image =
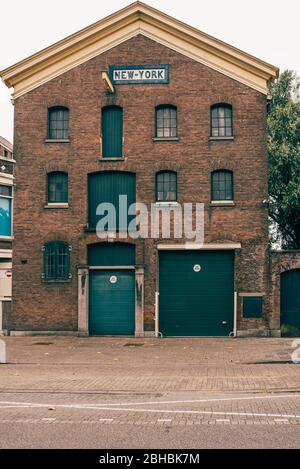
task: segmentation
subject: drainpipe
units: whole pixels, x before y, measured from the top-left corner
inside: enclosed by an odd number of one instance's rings
[[[237,337],[237,292],[235,292],[234,295],[234,337]]]
[[[163,335],[159,332],[159,296],[159,292],[155,292],[155,337],[157,338]]]

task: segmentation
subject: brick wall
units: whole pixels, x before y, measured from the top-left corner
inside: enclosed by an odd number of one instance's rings
[[[137,36],[64,74],[17,99],[15,103],[15,157],[18,162],[16,171],[17,185],[15,196],[13,303],[11,327],[18,330],[77,330],[77,264],[87,264],[86,245],[97,241],[95,234],[83,232],[87,221],[87,174],[101,170],[120,170],[135,171],[137,179],[137,201],[150,203],[155,201],[155,171],[162,169],[175,169],[178,173],[178,202],[205,202],[205,243],[220,242],[242,243],[242,250],[237,253],[236,288],[238,292],[268,292],[268,257],[267,253],[268,233],[267,209],[262,202],[267,196],[266,123],[266,99],[264,95],[209,68],[142,36]],[[170,85],[119,85],[114,96],[107,96],[99,73],[112,64],[148,64],[170,63]],[[100,162],[101,107],[109,104],[121,105],[124,110],[124,162]],[[71,264],[72,280],[66,284],[46,285],[42,280],[42,244],[52,239],[62,239],[72,244]],[[156,241],[138,241],[139,258],[136,263],[145,263],[145,315],[146,329],[153,329],[154,305],[154,293],[156,288],[157,262]],[[235,207],[210,207],[210,173],[216,169],[229,169],[235,172]],[[68,210],[45,210],[46,192],[46,173],[52,170],[67,170],[69,174],[69,198],[70,206]],[[233,107],[235,140],[231,141],[210,142],[210,105],[219,102],[231,103]],[[155,106],[160,104],[175,104],[178,110],[178,142],[153,142]],[[70,143],[44,143],[47,136],[47,108],[56,105],[64,105],[70,108]],[[248,323],[241,318],[239,313],[239,329],[248,328]],[[268,327],[268,317],[263,322]]]

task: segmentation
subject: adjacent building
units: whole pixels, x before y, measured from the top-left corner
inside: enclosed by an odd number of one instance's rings
[[[268,239],[268,173],[266,124],[269,82],[278,76],[277,68],[139,2],[124,9],[3,71],[2,76],[7,85],[14,88],[16,180],[14,227],[13,307],[6,325],[11,334],[44,332],[89,335],[183,336],[278,335],[280,328],[280,311],[272,309]],[[106,239],[99,238],[96,229],[105,211],[98,210],[99,204],[112,203],[120,213],[119,195],[127,195],[127,204],[142,203],[148,208],[168,209],[173,213],[185,204],[204,204],[204,242],[191,244],[185,235],[178,237],[172,229],[169,235],[131,237],[125,232],[135,213],[113,220],[116,236],[108,229]],[[13,234],[6,227],[8,238]]]
[[[13,201],[14,179],[14,168],[13,145],[7,140],[0,136],[0,336],[6,329],[6,321],[10,315],[11,309],[12,283],[12,250],[13,228]]]

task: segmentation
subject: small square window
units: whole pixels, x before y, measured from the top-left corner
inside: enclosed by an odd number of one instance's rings
[[[262,318],[263,314],[263,298],[261,297],[243,297],[243,317],[246,318]]]

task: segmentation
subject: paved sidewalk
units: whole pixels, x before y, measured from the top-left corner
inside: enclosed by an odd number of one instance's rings
[[[0,366],[0,392],[15,391],[93,393],[132,393],[141,394],[200,391],[207,392],[300,392],[300,365],[293,364],[291,359],[293,339],[154,339],[108,338],[35,337],[15,338],[6,338],[8,364]]]

